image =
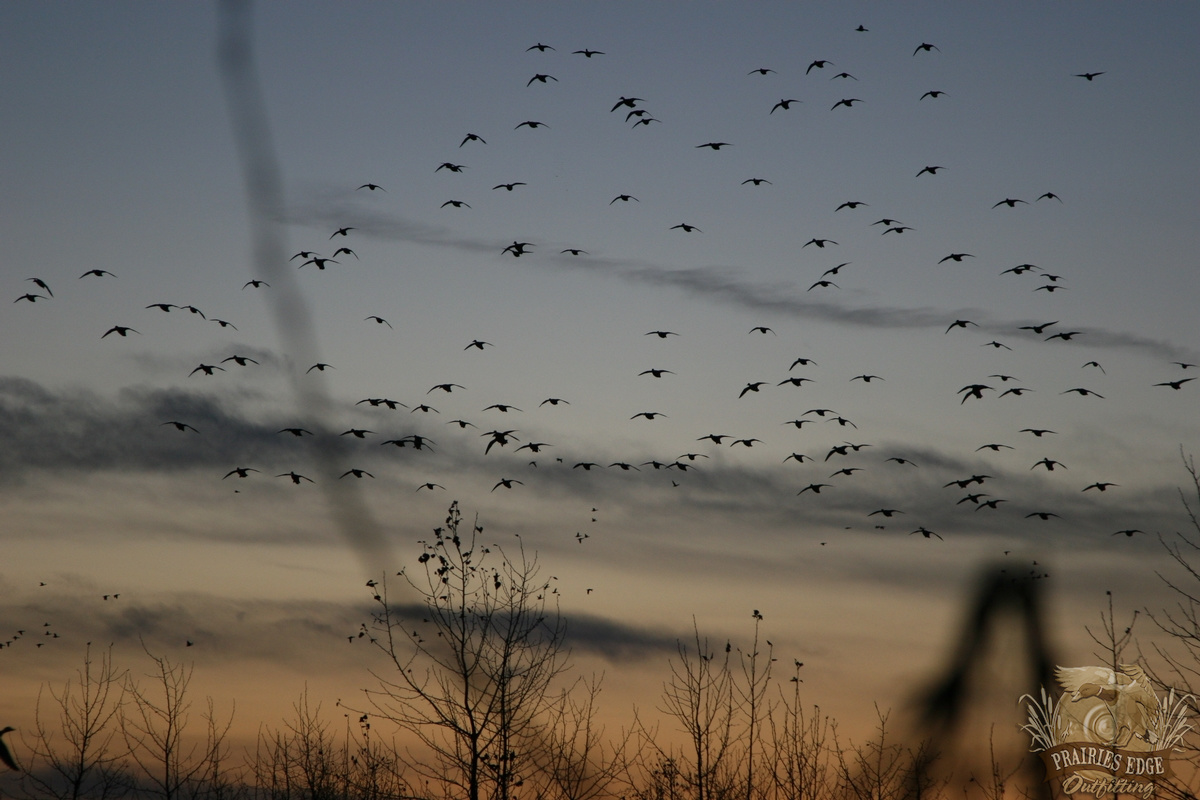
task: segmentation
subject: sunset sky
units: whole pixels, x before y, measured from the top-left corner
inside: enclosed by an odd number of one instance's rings
[[[265,226],[279,258],[258,263],[239,156],[218,68],[219,7],[210,3],[79,2],[1,6],[0,260],[0,527],[1,723],[29,729],[39,684],[66,680],[91,641],[137,672],[146,649],[195,663],[197,687],[236,710],[239,736],[280,720],[306,683],[330,707],[372,685],[379,660],[351,636],[372,610],[366,583],[409,566],[453,499],[495,544],[535,554],[558,590],[579,672],[604,671],[612,719],[655,707],[677,641],[697,628],[717,642],[747,640],[755,608],[782,664],[801,659],[810,700],[849,721],[901,702],[947,650],[976,576],[987,567],[1040,575],[1061,663],[1085,663],[1107,589],[1125,611],[1173,602],[1157,573],[1173,574],[1160,538],[1185,529],[1183,453],[1200,451],[1200,380],[1199,358],[1200,65],[1194,56],[1200,9],[1192,3],[265,3],[254,9],[254,52],[284,197],[280,218]],[[432,440],[432,450],[380,444],[414,434]],[[493,430],[516,440],[485,452]],[[321,270],[299,251],[337,260]]]

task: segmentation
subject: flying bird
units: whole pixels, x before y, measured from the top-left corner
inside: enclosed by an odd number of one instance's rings
[[[611,113],[622,107],[634,108],[637,102],[644,102],[643,98],[621,96],[619,99],[610,110]],[[626,120],[628,120],[628,116],[627,114]]]
[[[338,477],[339,479],[344,478],[349,475],[352,475],[356,478],[360,479],[364,477],[374,478],[375,476],[371,473],[363,469],[357,468],[351,468]]]
[[[553,80],[558,83],[558,79],[551,75],[545,74],[535,74],[527,83],[527,87],[535,81],[538,81],[544,84],[549,80]]]
[[[271,286],[266,282],[261,280],[253,279],[244,284],[242,288],[243,290],[248,287],[259,288],[263,286]]]
[[[115,325],[101,336],[102,339],[113,333],[117,333],[120,337],[126,337],[129,332],[138,333],[140,336],[140,332],[130,327]]]
[[[555,48],[551,46],[539,42],[534,45],[527,48],[526,52],[536,49],[544,53],[547,49],[551,50],[555,50]]]
[[[36,286],[47,292],[50,297],[53,297],[53,293],[46,282],[39,278],[31,277],[31,278],[24,279],[29,282],[34,282]]]
[[[838,242],[828,239],[824,239],[812,238],[802,246],[802,248],[814,244],[819,248],[823,249],[828,244],[839,245]]]
[[[231,470],[223,476],[223,480],[231,476],[236,475],[240,478],[247,478],[249,472],[260,472],[257,469],[244,467],[238,467]]]
[[[460,148],[469,141],[477,141],[483,144],[488,144],[479,136],[469,132],[460,143]],[[456,170],[453,165],[452,165],[447,162],[441,166],[449,167],[452,171],[457,171],[463,167],[459,166]]]
[[[293,472],[283,473],[275,476],[278,477],[287,477],[291,479],[293,483],[299,485],[302,479],[309,482],[315,482],[311,479],[292,471]]]
[[[790,110],[790,105],[793,103],[803,102],[795,99],[782,99],[774,105],[769,113],[773,114],[775,110],[782,108],[784,110]]]
[[[590,58],[596,55],[600,55],[607,54],[602,51],[598,51],[587,49],[580,49],[582,50],[572,51],[572,54],[579,54],[583,55],[587,58]]]
[[[670,229],[682,229],[684,232],[689,233],[694,231],[699,232],[703,232],[698,227],[694,226],[684,223],[679,224],[671,227]]]
[[[824,69],[828,65],[834,65],[833,62],[826,60],[816,60],[811,62],[806,71],[806,76],[813,68]]]
[[[17,730],[9,725],[0,730],[0,761],[11,770],[20,772],[21,769],[14,755],[3,740],[3,736],[8,733]]]
[[[363,321],[374,321],[378,324],[383,324],[387,325],[390,329],[394,329],[390,322],[383,318],[377,315],[365,317]]]
[[[726,146],[733,146],[727,142],[708,142],[694,147],[697,149],[701,149],[707,147],[713,149],[714,151]]]
[[[515,126],[514,130],[518,129],[521,127],[528,127],[531,129],[536,129],[540,127],[549,127],[547,124],[537,121],[527,120]]]
[[[211,365],[207,365],[202,363],[189,373],[189,377],[197,372],[202,372],[206,375],[211,376],[215,374],[214,370],[226,371],[225,369],[219,366]]]
[[[505,183],[499,184],[491,188],[495,190],[503,188],[510,192],[513,191],[516,186],[523,186],[528,184],[521,182],[513,182],[511,183]]]
[[[961,262],[966,257],[976,257],[972,254],[966,253],[952,253],[937,261],[938,264],[944,263],[945,261],[952,260],[956,262]]]
[[[106,276],[116,277],[115,274],[103,269],[93,269],[87,271],[78,277],[81,279],[90,276],[101,277]]]
[[[1175,381],[1170,381],[1154,384],[1154,386],[1160,386],[1169,387],[1175,390],[1181,390],[1183,384],[1196,379],[1192,377],[1188,377]]]
[[[938,165],[934,166],[927,166],[917,173],[916,178],[923,174],[927,172],[932,175],[936,175],[939,170],[945,169],[945,167]]]
[[[349,231],[358,229],[354,227],[340,227],[328,238],[332,239],[337,236],[347,237]]]
[[[832,106],[830,110],[833,110],[840,106],[852,107],[855,102],[864,102],[858,98],[845,98],[840,100]]]
[[[759,74],[764,76],[770,73],[775,73],[777,74],[775,70],[767,68],[758,68],[750,71],[747,75]]]
[[[492,487],[491,491],[493,492],[502,486],[507,489],[512,489],[513,484],[524,485],[522,481],[515,479],[510,479],[502,478]]]
[[[992,206],[993,210],[1001,205],[1005,205],[1010,208],[1014,208],[1017,203],[1029,204],[1028,202],[1020,199],[1012,198],[1005,198]]]
[[[936,99],[945,94],[947,94],[946,92],[938,90],[930,90],[923,94],[919,99],[922,100],[926,97],[931,97]]]
[[[327,368],[332,369],[332,365],[326,363],[320,362],[313,365],[307,369],[305,374],[307,374],[314,370],[314,369],[320,372],[324,372]]]
[[[197,429],[186,423],[179,421],[172,420],[161,423],[161,425],[171,425],[181,432],[185,432],[188,430],[199,433]]]
[[[1089,82],[1099,75],[1107,74],[1102,71],[1100,72],[1087,72],[1073,75],[1073,76],[1085,78]]]
[[[365,188],[371,191],[387,191],[381,186],[376,184],[370,183],[366,183],[359,186],[356,190],[360,190]]]
[[[939,53],[941,50],[934,45],[929,43],[922,43],[914,50],[913,55],[914,56],[921,51],[929,52],[932,50],[938,50]]]

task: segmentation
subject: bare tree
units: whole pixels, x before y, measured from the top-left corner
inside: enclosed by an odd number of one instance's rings
[[[195,794],[198,786],[213,787],[221,775],[220,765],[224,754],[224,737],[232,721],[232,712],[227,722],[219,722],[210,699],[204,716],[207,726],[203,747],[185,738],[190,718],[191,701],[187,696],[193,668],[172,662],[164,656],[157,656],[145,649],[154,666],[154,671],[146,676],[150,683],[149,689],[126,675],[125,692],[128,702],[120,721],[121,731],[131,759],[143,784],[153,795],[169,800]]]
[[[52,798],[56,800],[105,800],[122,797],[128,790],[127,776],[120,763],[125,751],[116,742],[123,699],[122,683],[125,675],[113,666],[111,647],[95,662],[89,642],[85,650],[83,665],[76,672],[75,679],[68,679],[58,692],[46,683],[39,692],[35,712],[35,730],[31,747],[30,769],[23,774],[24,788],[29,796]],[[43,692],[49,694],[51,711],[43,712]]]
[[[760,756],[763,719],[771,710],[767,704],[767,694],[770,684],[773,647],[768,639],[765,656],[759,651],[760,625],[764,616],[757,610],[753,610],[754,632],[751,648],[747,651],[738,650],[741,660],[742,683],[734,682],[734,690],[745,713],[745,753],[744,764],[745,800],[752,800],[756,786],[756,767]]]
[[[556,607],[549,604],[551,584],[540,579],[536,556],[527,555],[522,545],[511,559],[499,546],[485,547],[480,540],[482,528],[475,524],[467,535],[460,532],[461,514],[455,502],[432,540],[425,541],[418,561],[424,571],[400,573],[420,602],[405,606],[390,601],[386,582],[372,582],[377,605],[370,639],[385,653],[395,671],[392,677],[377,676],[381,688],[367,693],[376,712],[416,735],[428,757],[415,759],[414,769],[452,794],[474,800],[487,796],[507,800],[534,766],[533,753],[541,744],[541,718],[547,709],[553,680],[566,669],[565,622]]]
[[[944,786],[944,779],[935,778],[924,767],[934,761],[936,754],[929,752],[930,744],[927,739],[912,743],[896,742],[888,727],[889,714],[876,707],[878,723],[875,736],[862,745],[850,745],[843,749],[838,743],[834,729],[834,741],[838,796],[850,800],[920,800],[924,797],[935,796]]]
[[[680,641],[677,646],[677,658],[670,662],[671,677],[664,687],[662,711],[679,722],[685,737],[685,750],[678,759],[668,752],[658,751],[658,763],[678,766],[678,775],[696,800],[718,800],[731,797],[736,780],[733,759],[735,716],[733,678],[730,668],[731,643],[727,643],[721,656],[712,651],[707,641],[694,626],[694,645],[691,649]]]
[[[605,728],[596,722],[597,702],[600,691],[600,680],[594,679],[563,690],[555,700],[549,712],[541,747],[534,754],[544,794],[567,800],[594,800],[611,795],[624,755],[629,736],[625,733],[613,743],[607,745],[604,740]]]
[[[805,711],[800,694],[800,670],[803,665],[796,660],[795,673],[791,679],[791,696],[784,695],[777,712],[767,718],[770,732],[771,758],[770,785],[774,795],[785,800],[827,800],[832,785],[830,755],[826,742],[832,723],[815,705],[810,714]]]

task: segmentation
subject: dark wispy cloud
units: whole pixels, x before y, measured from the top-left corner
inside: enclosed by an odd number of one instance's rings
[[[951,308],[880,306],[853,306],[811,299],[792,285],[749,282],[741,277],[743,270],[730,266],[671,268],[643,260],[586,255],[570,256],[555,253],[547,255],[525,256],[525,263],[614,277],[630,283],[671,288],[698,297],[756,311],[861,328],[891,330],[914,329],[944,330],[948,320],[970,319],[987,333],[1009,334],[1021,325],[1042,321],[998,319],[984,309],[968,307]],[[395,242],[453,249],[470,253],[499,255],[508,242],[489,241],[467,236],[442,227],[419,223],[364,206],[350,198],[330,198],[318,204],[298,206],[289,210],[286,221],[299,224],[344,225],[349,219],[364,235]],[[1133,350],[1165,360],[1191,358],[1196,354],[1170,342],[1125,332],[1084,326],[1079,328],[1081,339],[1096,347]]]

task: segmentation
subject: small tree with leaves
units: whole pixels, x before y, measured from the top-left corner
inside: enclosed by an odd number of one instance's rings
[[[395,669],[367,694],[376,712],[414,734],[427,752],[414,759],[414,769],[449,795],[472,800],[508,800],[535,767],[533,754],[541,747],[543,718],[552,700],[552,683],[566,669],[565,622],[552,598],[551,583],[541,579],[536,556],[529,556],[519,542],[512,557],[497,545],[484,546],[478,523],[463,533],[461,513],[456,501],[432,539],[423,541],[417,569],[401,571],[407,591],[415,593],[417,603],[401,604],[390,599],[386,582],[372,582],[376,604],[370,637]]]

